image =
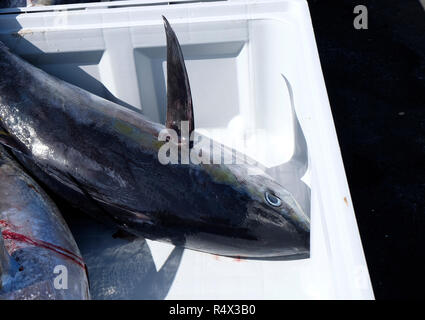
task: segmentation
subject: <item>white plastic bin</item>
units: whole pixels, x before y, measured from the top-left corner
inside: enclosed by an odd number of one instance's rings
[[[174,249],[169,245],[140,239],[133,242],[111,238],[111,230],[82,217],[71,222],[71,228],[89,267],[93,296],[97,298],[242,299],[373,299],[373,293],[358,231],[322,74],[307,4],[305,0],[181,1],[152,1],[124,1],[0,10],[0,38],[14,52],[50,73],[99,95],[128,107],[138,109],[152,120],[164,122],[166,100],[165,37],[161,14],[166,16],[176,32],[183,48],[192,89],[196,125],[198,130],[253,157],[267,167],[291,168],[289,174],[275,171],[276,176],[296,195],[311,219],[311,256],[307,259],[284,261],[243,260],[221,257],[189,250]],[[290,95],[284,77],[292,90],[296,114],[292,111]],[[301,179],[309,188],[300,188],[291,180]]]

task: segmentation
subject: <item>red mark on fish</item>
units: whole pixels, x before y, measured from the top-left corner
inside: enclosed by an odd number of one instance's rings
[[[35,246],[47,249],[52,251],[72,261],[84,269],[86,269],[85,265],[82,258],[70,251],[66,249],[48,242],[42,240],[36,239],[31,238],[25,235],[8,230],[3,230],[2,233],[4,239],[6,239],[24,243]],[[5,226],[9,226],[9,224],[3,220],[0,220],[0,225]]]

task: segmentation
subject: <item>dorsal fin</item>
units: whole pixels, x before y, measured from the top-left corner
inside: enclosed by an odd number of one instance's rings
[[[194,129],[194,118],[192,100],[189,79],[187,73],[181,48],[179,42],[175,33],[171,27],[167,19],[163,16],[165,30],[167,41],[167,103],[166,126],[168,128],[176,131],[181,140],[182,128],[182,121],[187,121],[189,126],[189,138]]]

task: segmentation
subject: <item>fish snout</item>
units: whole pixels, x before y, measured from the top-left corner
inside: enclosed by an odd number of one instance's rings
[[[258,251],[262,251],[262,255],[272,257],[295,256],[299,255],[308,256],[310,249],[310,219],[304,212],[300,206],[290,194],[280,194],[273,197],[277,198],[269,197],[271,199],[266,199],[266,204],[275,203],[276,207],[266,206],[262,205],[258,210],[253,210],[256,214],[255,219],[257,223],[252,224],[257,226],[255,233],[257,238]],[[267,194],[264,196],[267,198]]]
[[[269,248],[270,252],[270,256],[288,256],[302,254],[308,254],[310,250],[310,233],[309,229],[304,229],[297,227],[291,223],[277,227],[267,227],[262,231],[263,237],[264,249]]]

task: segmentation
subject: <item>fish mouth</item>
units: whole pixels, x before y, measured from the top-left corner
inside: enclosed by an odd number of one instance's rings
[[[309,256],[310,250],[310,232],[306,231],[297,230],[294,232],[290,232],[283,230],[280,236],[276,234],[273,238],[272,242],[268,244],[270,248],[270,253],[268,257],[273,257],[277,259],[281,260],[285,257]],[[267,253],[267,246],[262,249]],[[264,255],[267,256],[267,254]]]
[[[280,260],[278,261],[288,260],[305,259],[310,257],[310,232],[296,230],[294,226],[287,225],[287,229],[269,225],[256,230],[251,230],[250,234],[250,238],[244,237],[240,237],[238,230],[234,230],[233,235],[229,235],[206,233],[197,233],[186,238],[185,247],[189,249],[206,252],[222,256],[256,260]]]
[[[308,249],[307,251],[288,255],[263,256],[259,257],[249,257],[233,256],[229,256],[230,258],[234,258],[238,259],[242,258],[245,260],[266,261],[290,261],[308,259],[310,258],[310,253]]]
[[[310,247],[310,221],[307,217],[303,215],[300,217],[294,214],[295,217],[280,217],[279,222],[275,220],[258,227],[256,231],[258,246],[251,256],[260,256],[266,258],[273,258],[278,260],[291,259],[295,259],[298,257],[309,257]]]
[[[309,235],[310,233],[310,219],[302,213],[303,214],[299,214],[294,217],[292,217],[291,221],[292,223],[299,233],[305,233]]]

